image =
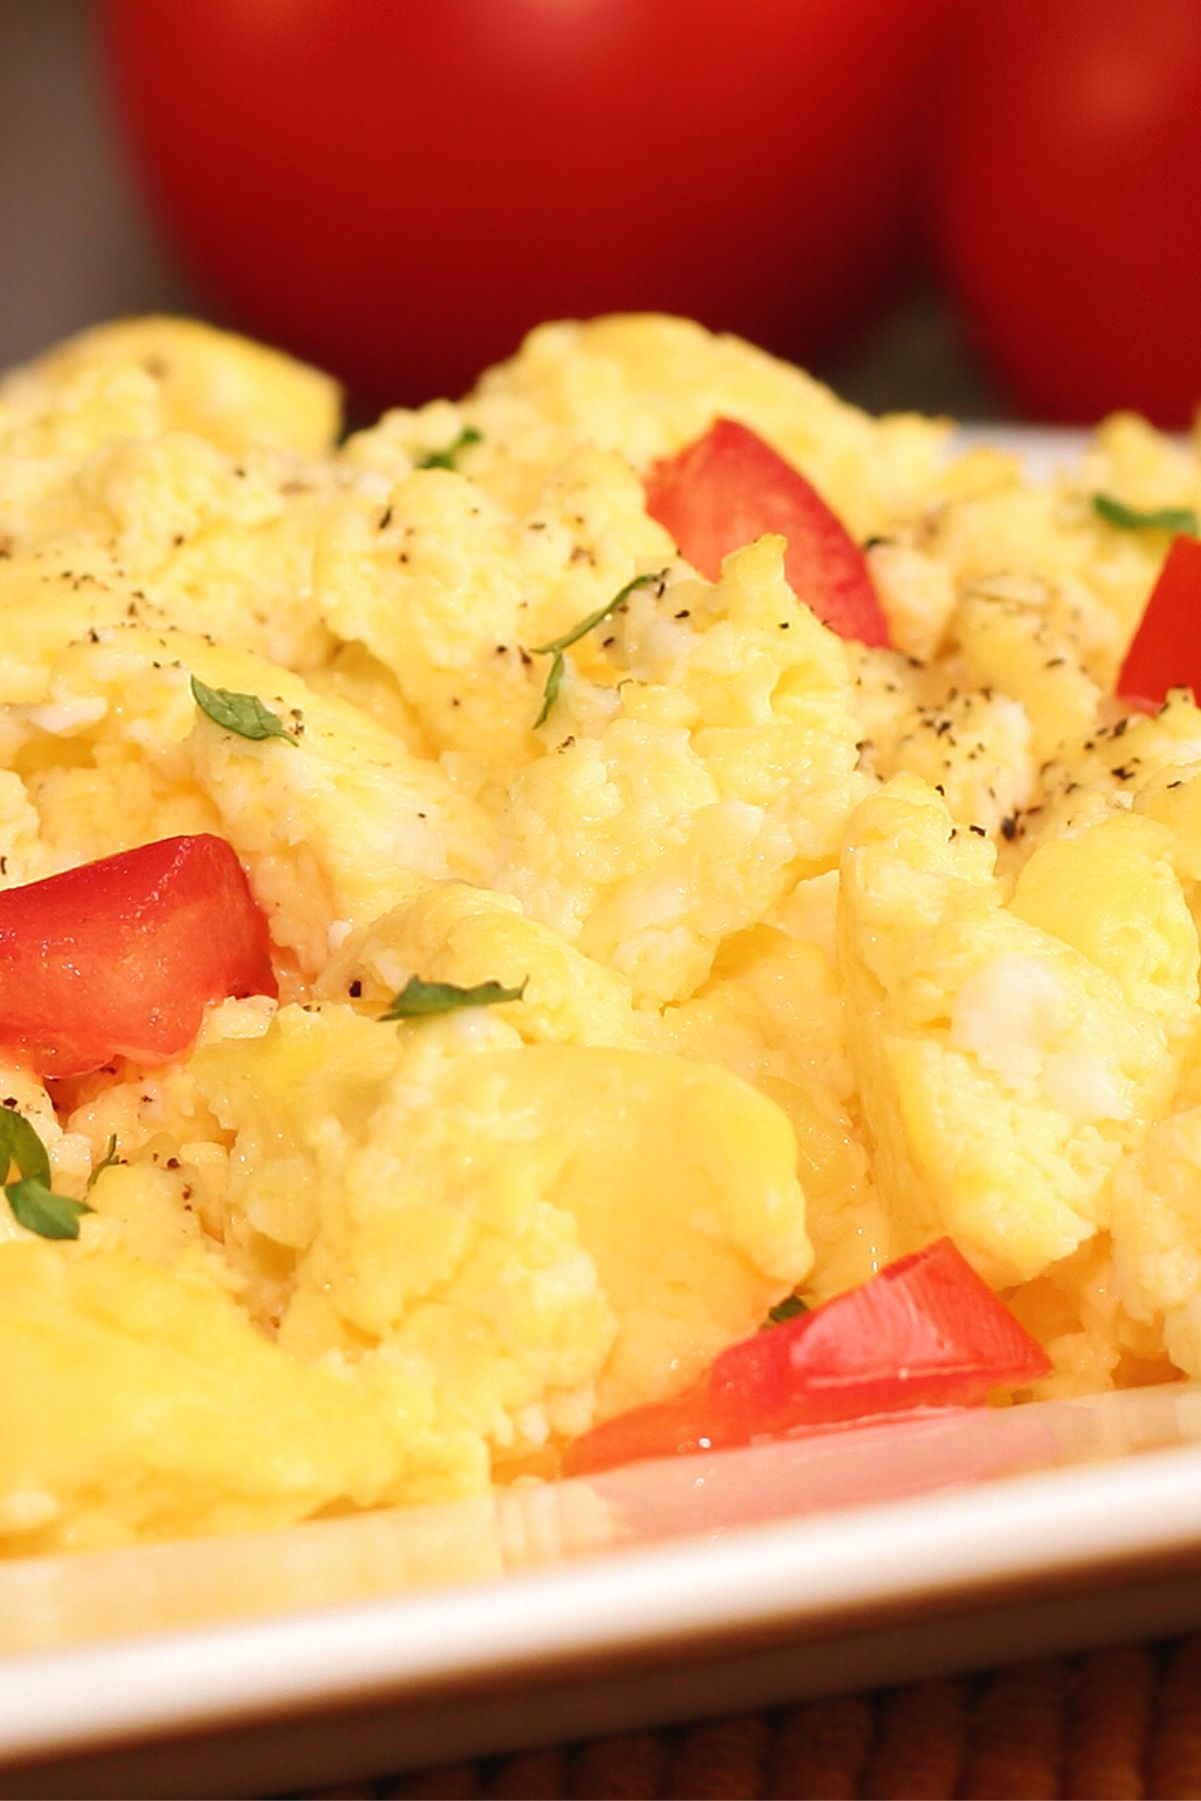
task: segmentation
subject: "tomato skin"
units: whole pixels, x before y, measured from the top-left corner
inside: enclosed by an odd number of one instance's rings
[[[736,421],[720,418],[704,436],[675,456],[654,465],[646,480],[647,511],[673,535],[682,555],[709,580],[717,580],[724,556],[766,533],[780,533],[788,539],[784,570],[795,595],[841,636],[872,645],[888,645],[888,627],[871,582],[863,552],[811,484],[753,431]]]
[[[1022,409],[1047,419],[1086,424],[1117,408],[1136,408],[1164,427],[1185,427],[1201,400],[1201,212],[1180,202],[1201,184],[1201,6],[1187,0],[961,0],[940,99],[932,200],[937,247],[968,324]]]
[[[697,1384],[672,1400],[636,1409],[601,1424],[570,1447],[564,1463],[567,1474],[582,1474],[641,1459],[737,1446],[806,1429],[826,1429],[857,1420],[979,1403],[997,1386],[1025,1386],[1050,1370],[1047,1355],[988,1289],[947,1238],[890,1265],[874,1279],[807,1313],[730,1347],[717,1358]]]
[[[268,929],[231,845],[204,833],[163,840],[0,893],[0,1042],[46,1079],[81,1075],[123,1055],[147,1066],[163,1063],[187,1050],[197,1036],[205,1005],[228,996],[279,993],[270,961]]]
[[[1142,710],[1152,710],[1162,703],[1171,687],[1189,687],[1201,698],[1201,540],[1183,535],[1173,539],[1120,672],[1116,689],[1121,697]]]
[[[845,335],[891,285],[908,250],[926,73],[949,0],[758,0],[750,11],[741,0],[436,0],[436,5],[380,0],[203,0],[106,0],[99,19],[119,108],[152,199],[194,267],[243,324],[329,367],[381,404],[464,391],[486,363],[509,354],[540,320],[642,308],[679,312],[804,357]]]

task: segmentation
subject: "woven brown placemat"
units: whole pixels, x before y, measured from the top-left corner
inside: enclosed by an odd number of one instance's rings
[[[1112,1801],[1201,1799],[1201,1641],[1201,1634],[1176,1643],[1103,1650],[1074,1659],[1036,1661],[979,1676],[929,1681],[873,1694],[821,1699],[786,1708],[651,1732],[639,1732],[310,1791],[314,1798],[388,1797],[467,1801],[471,1798],[601,1798],[605,1801],[638,1801],[642,1798],[797,1798],[974,1801],[995,1797]]]

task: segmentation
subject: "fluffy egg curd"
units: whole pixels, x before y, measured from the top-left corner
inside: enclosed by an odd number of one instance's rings
[[[230,1531],[465,1494],[522,1474],[552,1474],[570,1441],[625,1409],[673,1397],[795,1291],[811,1307],[864,1282],[890,1261],[946,1235],[1050,1356],[1045,1395],[1201,1375],[1201,1058],[1198,1053],[1201,712],[1183,687],[1139,710],[1112,696],[1175,525],[1201,505],[1199,457],[1129,416],[1109,420],[1074,471],[1035,483],[1008,454],[949,454],[946,425],[918,417],[867,418],[803,374],[736,339],[649,315],[544,326],[458,405],[443,400],[342,437],[335,385],[278,353],[191,322],[139,319],[89,331],[0,381],[0,896],[163,840],[220,840],[262,936],[264,976],[204,996],[183,1048],[39,1061],[0,1002],[0,1082],[13,1168],[0,1206],[0,1548],[10,1556]],[[842,631],[778,531],[757,532],[703,575],[648,503],[648,487],[720,420],[803,477],[842,531],[838,580],[861,580],[881,629]],[[189,958],[226,953],[224,917],[176,944],[170,987],[186,987]],[[114,947],[103,980],[135,1010],[146,978]],[[35,960],[10,990],[23,1005],[40,978]]]

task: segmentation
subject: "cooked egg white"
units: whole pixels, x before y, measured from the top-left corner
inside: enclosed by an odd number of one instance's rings
[[[22,883],[177,832],[214,831],[235,846],[269,926],[282,994],[213,1006],[189,1056],[153,1071],[123,1064],[48,1090],[9,1056],[0,1090],[39,1130],[58,1190],[91,1201],[77,1241],[39,1240],[0,1206],[0,1551],[15,1554],[275,1526],[314,1515],[460,1495],[517,1472],[550,1472],[565,1441],[622,1408],[675,1393],[794,1288],[821,1301],[946,1231],[1052,1353],[1051,1393],[1201,1372],[1201,1086],[1197,915],[1201,857],[1201,712],[1181,693],[1155,718],[1122,721],[1107,698],[1167,543],[1162,533],[1115,529],[1089,503],[1098,488],[1144,507],[1201,505],[1201,462],[1131,418],[1109,421],[1077,470],[1036,485],[1004,454],[949,455],[946,425],[910,416],[873,421],[764,352],[675,319],[626,317],[543,327],[462,401],[397,412],[343,441],[335,386],[279,353],[190,322],[151,318],[98,327],[0,382],[0,886]],[[802,471],[863,543],[895,649],[843,644],[788,587],[779,538],[749,545],[704,582],[645,509],[642,475],[722,416],[742,420]],[[379,1018],[411,976],[465,987],[495,980],[521,998],[397,1025]],[[190,679],[260,698],[296,741],[240,739],[196,708]],[[568,649],[555,703],[544,710],[551,644],[637,579],[623,606]]]

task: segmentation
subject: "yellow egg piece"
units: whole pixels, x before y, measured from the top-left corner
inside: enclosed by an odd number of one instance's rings
[[[1184,689],[1144,717],[1113,692],[1170,536],[1137,512],[1201,507],[1201,456],[1126,415],[1103,424],[1076,464],[1037,478],[1005,450],[957,447],[944,420],[869,417],[779,358],[685,320],[640,314],[543,325],[462,399],[397,410],[341,439],[337,384],[282,353],[193,321],[146,317],[96,326],[0,380],[0,894],[168,837],[212,833],[232,847],[271,946],[258,993],[207,991],[196,1041],[153,1068],[116,1056],[67,1080],[40,1080],[33,1036],[7,1024],[0,967],[0,1101],[41,1144],[50,1200],[0,1195],[0,1555],[269,1529],[319,1515],[442,1500],[557,1472],[571,1439],[623,1410],[676,1395],[796,1290],[815,1307],[947,1233],[1050,1354],[1047,1395],[1201,1375],[1201,954],[1201,709]],[[877,598],[888,643],[844,640],[819,553],[798,597],[778,514],[739,517],[714,581],[648,508],[648,476],[724,418],[758,435],[799,479],[800,513]],[[152,953],[164,897],[131,891],[97,927],[138,906]],[[225,941],[201,894],[179,928]],[[5,901],[17,922],[42,917],[38,889]],[[1094,503],[1100,492],[1135,510],[1129,525]]]

